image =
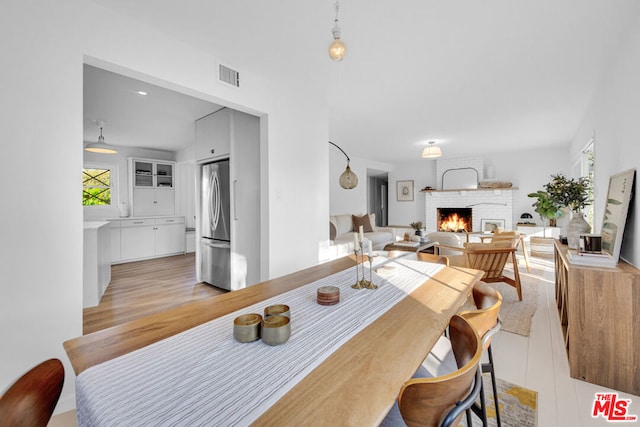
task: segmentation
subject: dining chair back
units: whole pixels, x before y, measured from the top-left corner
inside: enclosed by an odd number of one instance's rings
[[[502,303],[502,297],[500,293],[492,287],[479,281],[474,287],[472,294],[474,303],[476,310],[468,310],[460,312],[459,315],[467,320],[476,330],[482,339],[483,347],[488,353],[488,363],[482,363],[481,368],[483,373],[490,373],[492,384],[497,426],[501,426],[499,406],[493,359],[491,347],[491,337],[500,330],[501,324],[499,313]],[[471,408],[483,421],[484,426],[488,426],[487,412],[487,408],[484,396],[484,385],[480,395],[480,405],[475,405]]]
[[[512,286],[516,289],[519,300],[522,301],[522,294],[520,277],[517,265],[517,261],[515,253],[516,249],[512,245],[511,241],[500,241],[488,243],[469,243],[465,244],[465,254],[469,268],[481,270],[485,272],[481,280],[486,283],[504,282]],[[504,270],[506,262],[510,259],[514,266],[514,277],[512,278],[505,275]]]
[[[46,426],[52,415],[61,393],[64,381],[64,368],[59,359],[50,359],[36,366],[23,375],[12,385],[6,391],[0,398],[0,426],[24,426],[35,427]]]
[[[527,271],[530,273],[531,271],[528,255],[527,249],[524,240],[524,235],[516,231],[503,231],[499,232],[495,232],[490,235],[486,236],[479,236],[482,243],[490,242],[509,241],[516,250],[521,245],[523,257]],[[514,267],[518,265],[515,263]]]
[[[401,389],[398,399],[398,408],[404,422],[409,426],[444,426],[457,425],[464,411],[469,409],[479,394],[481,385],[481,374],[478,368],[482,351],[482,344],[479,335],[470,323],[461,316],[453,315],[449,325],[449,337],[458,370],[441,376],[429,378],[414,378],[407,381]]]

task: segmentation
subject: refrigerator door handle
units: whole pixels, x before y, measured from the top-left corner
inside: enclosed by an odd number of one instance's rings
[[[237,211],[237,185],[238,181],[234,179],[233,184],[233,201],[234,199],[233,206],[234,216],[234,220],[238,220]]]
[[[221,203],[220,196],[220,184],[217,170],[213,172],[210,178],[210,197],[209,210],[210,226],[212,231],[217,229],[220,216]]]

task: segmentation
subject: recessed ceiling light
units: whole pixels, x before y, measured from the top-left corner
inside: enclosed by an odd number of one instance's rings
[[[148,95],[148,93],[144,91],[137,91],[136,93],[142,96],[144,96]]]

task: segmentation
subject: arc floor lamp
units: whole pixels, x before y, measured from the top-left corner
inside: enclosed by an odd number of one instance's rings
[[[356,187],[358,183],[358,179],[356,175],[351,171],[349,163],[350,163],[350,159],[348,155],[344,151],[344,150],[334,143],[330,141],[327,142],[332,145],[339,149],[345,156],[347,160],[347,165],[345,171],[340,175],[339,182],[340,186],[345,189],[352,189]]]

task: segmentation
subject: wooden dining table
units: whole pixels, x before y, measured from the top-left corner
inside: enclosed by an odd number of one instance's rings
[[[339,347],[252,422],[253,425],[301,425],[310,423],[316,425],[378,425],[392,406],[403,383],[410,378],[442,334],[450,319],[465,302],[473,286],[483,276],[481,271],[455,267],[442,266],[415,289]],[[269,298],[283,294],[348,269],[355,271],[353,257],[344,257],[248,287],[188,304],[126,323],[66,341],[64,346],[76,374],[80,379],[87,370],[175,336]],[[389,260],[381,269],[400,261]],[[357,292],[378,292],[364,289]]]

